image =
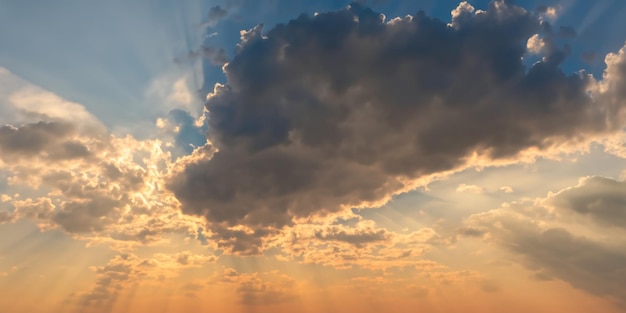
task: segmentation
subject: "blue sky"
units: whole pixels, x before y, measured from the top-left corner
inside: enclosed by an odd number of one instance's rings
[[[124,1],[110,1],[94,3],[84,3],[68,0],[33,4],[27,1],[8,1],[1,4],[0,41],[4,43],[0,53],[0,64],[24,79],[73,101],[83,103],[109,126],[133,122],[153,110],[154,104],[147,103],[145,92],[156,77],[176,75],[189,71],[198,64],[175,64],[172,60],[199,48],[203,43],[226,49],[231,57],[239,38],[239,31],[263,23],[267,29],[278,23],[284,23],[300,15],[339,9],[350,3],[345,1],[237,1],[232,4],[207,1],[137,1],[130,4]],[[611,51],[615,51],[623,44],[626,22],[623,18],[626,9],[620,1],[611,0],[589,1],[568,0],[564,1],[517,1],[521,6],[530,9],[543,5],[559,5],[561,9],[553,27],[570,26],[577,30],[577,37],[567,42],[574,48],[564,67],[572,73],[583,68],[596,75],[601,75],[603,68],[602,56]],[[378,1],[370,3],[373,9],[385,14],[390,18],[412,14],[420,10],[445,21],[449,20],[450,12],[458,4],[454,1]],[[211,86],[216,82],[223,82],[224,78],[219,67],[207,66],[203,75],[197,71],[190,87]],[[228,7],[229,14],[213,27],[199,26],[207,22],[207,13],[213,5]],[[598,55],[590,65],[579,59],[586,52],[594,52]],[[485,8],[489,1],[469,1],[477,8]],[[218,33],[214,37],[203,39],[207,34]],[[152,112],[150,119],[164,112]]]

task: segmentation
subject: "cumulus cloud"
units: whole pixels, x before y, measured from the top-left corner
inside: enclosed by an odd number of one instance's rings
[[[248,306],[261,306],[277,304],[296,300],[297,296],[293,290],[296,285],[295,279],[275,271],[274,272],[254,273],[240,273],[231,268],[227,268],[211,280],[211,284],[218,283],[226,286],[231,285],[235,285],[235,292],[238,296],[239,303]]]
[[[13,218],[30,218],[36,220],[44,228],[60,228],[69,233],[88,238],[134,243],[148,243],[158,240],[164,232],[182,231],[195,233],[198,225],[189,218],[178,217],[176,200],[160,187],[163,177],[167,175],[170,154],[161,149],[159,141],[138,141],[131,137],[119,138],[105,134],[94,137],[77,134],[71,124],[38,122],[17,127],[7,126],[0,129],[1,168],[9,173],[8,181],[12,186],[32,189],[31,198],[11,201]]]
[[[575,288],[581,289],[595,295],[609,297],[622,304],[626,304],[626,255],[622,248],[625,222],[624,215],[626,208],[624,196],[626,185],[622,182],[600,177],[588,177],[581,180],[578,185],[549,195],[545,198],[530,202],[511,205],[469,217],[465,222],[465,226],[459,234],[463,236],[480,236],[485,240],[494,242],[521,257],[520,262],[534,272],[533,277],[542,281],[554,279],[565,281]],[[615,227],[613,232],[607,230],[606,226]],[[583,220],[577,219],[580,215],[587,218]]]
[[[0,167],[7,185],[3,187],[2,201],[9,210],[0,213],[0,222],[9,222],[24,219],[35,220],[41,229],[59,228],[74,236],[94,242],[108,242],[118,247],[159,242],[164,234],[174,232],[195,235],[200,225],[189,216],[180,216],[177,202],[173,195],[163,188],[163,181],[171,167],[172,157],[165,149],[166,144],[159,140],[138,140],[130,136],[118,137],[107,132],[98,121],[81,106],[64,100],[13,78],[17,87],[0,96],[0,101],[6,102],[2,109],[12,113],[19,123],[0,126]],[[190,122],[184,119],[181,136],[192,132]],[[23,190],[25,197],[11,197],[3,193],[14,193]]]
[[[341,270],[356,268],[377,271],[386,271],[393,268],[407,269],[411,268],[427,271],[441,268],[441,264],[423,259],[423,255],[434,247],[451,245],[451,241],[443,237],[431,228],[424,228],[408,233],[397,233],[377,226],[372,220],[360,220],[352,225],[348,225],[335,221],[330,223],[314,224],[301,223],[292,227],[283,230],[281,235],[271,239],[266,245],[278,251],[278,258],[284,260],[290,260],[305,264],[318,264]]]
[[[111,308],[115,303],[118,296],[121,291],[133,284],[138,284],[142,282],[154,280],[162,281],[171,278],[176,277],[180,271],[189,268],[196,268],[215,261],[217,257],[195,254],[186,251],[173,254],[156,254],[149,258],[141,258],[133,254],[125,254],[117,255],[106,264],[102,266],[92,267],[92,269],[96,274],[96,279],[91,289],[80,294],[78,304],[84,307],[91,307],[95,308],[100,312],[110,312]]]
[[[559,67],[568,51],[551,45],[544,58],[528,69],[522,62],[529,38],[543,31],[542,22],[536,15],[507,1],[491,2],[486,11],[478,10],[463,2],[454,12],[451,23],[447,24],[420,12],[414,16],[386,21],[379,14],[356,3],[340,11],[300,17],[262,33],[262,26],[243,32],[237,55],[224,68],[228,81],[217,85],[206,101],[209,144],[179,163],[168,185],[182,204],[183,213],[205,217],[212,224],[227,228],[242,224],[254,228],[280,228],[293,223],[294,219],[339,212],[348,208],[382,205],[393,195],[413,188],[430,175],[438,175],[473,165],[469,160],[482,160],[483,164],[514,161],[521,153],[532,151],[537,155],[554,148],[582,143],[595,136],[617,130],[623,119],[622,104],[616,96],[624,90],[623,70],[616,66],[626,59],[622,53],[607,58],[608,72],[600,83],[583,73],[567,75]],[[551,14],[548,8],[542,14]]]
[[[125,288],[128,284],[138,279],[144,273],[137,267],[141,264],[141,260],[133,255],[126,254],[122,255],[118,255],[103,266],[93,268],[97,277],[93,287],[89,292],[80,295],[79,305],[84,306],[90,306],[99,307],[105,312],[109,311],[116,299],[120,289]]]
[[[373,229],[370,227],[363,229],[353,228],[355,229],[343,229],[337,225],[315,233],[315,237],[323,241],[334,241],[345,242],[356,246],[357,247],[361,247],[369,243],[383,242],[389,239],[390,235],[385,229]]]

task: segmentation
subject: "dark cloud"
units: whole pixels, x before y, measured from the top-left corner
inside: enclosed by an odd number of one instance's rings
[[[551,203],[557,208],[561,210],[568,210],[589,217],[598,223],[607,226],[626,228],[626,182],[620,182],[612,179],[599,177],[590,177],[582,181],[580,185],[560,192],[551,199]]]
[[[213,26],[214,25],[222,19],[226,17],[229,13],[227,9],[219,5],[213,7],[209,10],[208,17],[208,21],[209,25]]]
[[[72,138],[76,133],[76,127],[72,124],[61,122],[38,122],[21,125],[17,127],[11,125],[7,125],[0,127],[0,159],[7,161],[11,161],[17,158],[27,158],[40,157],[52,160],[68,160],[88,157],[90,154],[87,148],[81,143],[76,141]]]
[[[608,225],[623,227],[624,213],[623,195],[618,195],[619,191],[624,192],[625,184],[608,179],[595,177],[583,180],[579,186],[566,189],[537,203],[550,203],[556,205],[556,211],[542,206],[508,207],[473,215],[465,221],[467,227],[490,235],[482,236],[484,240],[496,242],[500,246],[521,257],[520,262],[533,272],[533,279],[544,281],[557,279],[568,283],[572,286],[598,296],[610,297],[622,305],[626,305],[626,254],[623,249],[623,241],[619,236],[621,231],[607,239],[601,233],[590,238],[588,232],[580,236],[581,231],[588,227]],[[580,224],[571,224],[572,220],[564,214],[572,211],[591,216],[597,224],[586,222],[582,228]],[[615,217],[615,221],[608,220]]]
[[[267,229],[257,229],[251,230],[235,229],[231,229],[227,227],[213,227],[214,234],[210,237],[217,243],[217,247],[224,250],[227,253],[233,255],[258,255],[263,251],[264,243],[263,238],[268,236],[277,234],[277,230]]]
[[[339,227],[332,227],[322,231],[318,231],[315,233],[315,237],[323,241],[336,241],[349,243],[357,247],[362,247],[365,245],[370,243],[383,242],[389,239],[390,235],[386,230],[382,229],[343,229]]]
[[[463,227],[459,229],[458,228],[457,233],[458,235],[464,237],[473,237],[478,238],[483,237],[486,233],[484,230],[472,228],[473,227]]]
[[[535,233],[521,233],[506,244],[513,250],[521,254],[526,258],[530,266],[538,267],[553,276],[570,283],[573,287],[585,290],[593,294],[601,296],[611,296],[626,304],[626,258],[626,254],[620,249],[589,240],[583,237],[576,237],[566,230],[557,228]]]
[[[453,20],[448,24],[419,12],[414,16],[384,22],[384,16],[358,4],[340,11],[300,17],[270,30],[263,36],[261,26],[244,32],[236,55],[224,68],[228,82],[217,86],[207,101],[210,146],[206,146],[181,163],[168,185],[182,203],[184,213],[205,216],[211,223],[225,227],[241,224],[259,228],[288,226],[296,218],[339,211],[352,207],[381,205],[393,194],[410,188],[412,181],[427,175],[464,167],[472,154],[478,153],[492,160],[513,158],[522,151],[533,148],[539,151],[565,143],[581,142],[588,136],[618,129],[623,105],[600,95],[592,99],[587,92],[595,82],[583,73],[568,76],[558,67],[567,55],[567,49],[551,48],[543,60],[526,69],[522,60],[528,38],[542,31],[541,23],[535,15],[507,1],[493,1],[486,11],[475,12],[468,4],[460,5],[453,13]],[[603,92],[612,92],[624,84],[617,74],[606,78],[614,83]]]

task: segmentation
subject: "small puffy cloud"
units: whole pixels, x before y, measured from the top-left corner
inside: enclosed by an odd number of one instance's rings
[[[537,54],[541,54],[543,51],[546,44],[543,40],[539,35],[540,34],[536,34],[534,35],[528,39],[527,44],[526,46],[528,51],[531,53]]]
[[[481,187],[476,185],[472,185],[464,184],[465,183],[461,184],[456,188],[457,193],[458,192],[464,192],[471,193],[480,194],[484,192],[484,189]]]
[[[514,189],[512,187],[508,186],[502,186],[498,189],[501,191],[505,193],[510,193],[514,192]]]
[[[542,5],[541,5],[536,8],[536,10],[542,19],[550,22],[554,22],[558,17],[559,9],[558,7]]]

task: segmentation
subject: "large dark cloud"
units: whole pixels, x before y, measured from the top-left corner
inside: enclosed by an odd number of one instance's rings
[[[211,222],[229,226],[241,224],[256,227],[289,225],[296,218],[338,211],[348,207],[378,205],[393,194],[409,187],[411,181],[430,174],[464,167],[472,154],[478,153],[492,160],[509,159],[530,147],[540,151],[568,142],[578,142],[590,136],[618,129],[622,120],[621,99],[605,96],[624,85],[619,65],[613,68],[617,74],[605,77],[613,87],[597,88],[593,98],[587,92],[598,83],[583,73],[566,76],[559,67],[568,51],[552,45],[542,60],[528,69],[523,62],[528,38],[544,30],[538,17],[509,1],[493,1],[486,11],[475,11],[466,2],[453,11],[451,24],[418,13],[414,16],[386,21],[384,16],[356,3],[340,11],[300,17],[261,34],[261,26],[244,33],[236,55],[224,68],[228,80],[225,85],[218,85],[207,101],[210,146],[206,146],[181,164],[168,186],[183,204],[183,213],[205,216]],[[624,63],[620,53],[611,64]]]

